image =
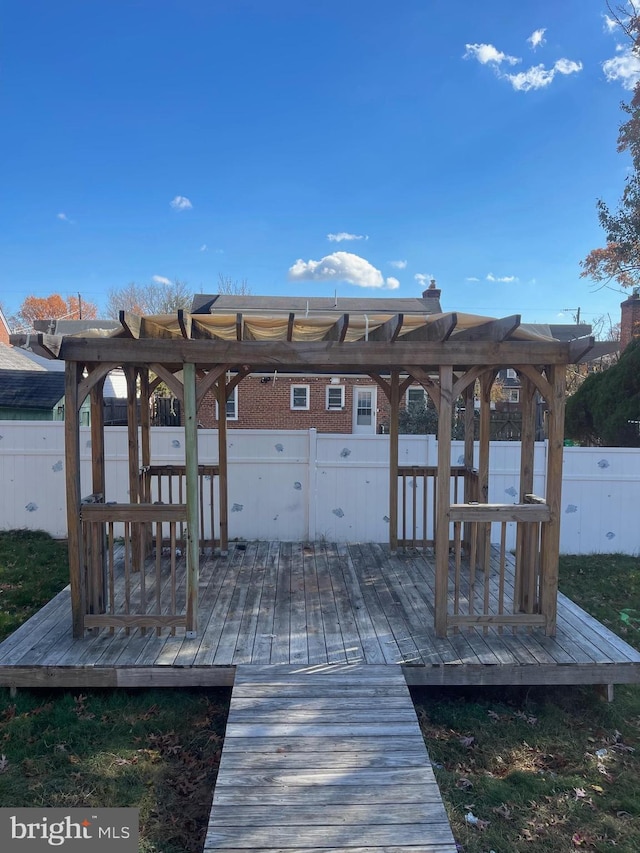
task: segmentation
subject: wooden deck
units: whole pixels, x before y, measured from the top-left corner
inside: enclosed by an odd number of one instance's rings
[[[311,666],[238,666],[205,846],[205,853],[250,850],[265,853],[286,853],[391,850],[410,853],[455,853],[456,847],[401,668],[392,666],[336,664]]]
[[[559,600],[557,637],[547,638],[538,630],[463,630],[444,639],[435,637],[433,626],[434,569],[431,559],[416,552],[390,555],[387,546],[254,542],[238,547],[232,544],[228,557],[210,557],[201,564],[198,637],[188,640],[179,629],[175,636],[119,630],[72,639],[69,589],[63,591],[0,645],[0,684],[19,686],[220,686],[233,684],[236,665],[249,665],[401,664],[408,684],[442,685],[497,684],[606,684],[640,682],[640,654],[561,594]]]

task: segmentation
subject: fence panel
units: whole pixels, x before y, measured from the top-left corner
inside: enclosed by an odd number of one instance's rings
[[[229,472],[229,537],[298,540],[324,537],[333,541],[386,541],[388,537],[389,436],[322,435],[312,431],[230,430],[228,440]],[[640,449],[606,448],[565,448],[560,550],[565,553],[640,553],[640,530],[636,521],[640,472]],[[66,537],[64,423],[3,421],[0,425],[0,529],[42,529],[59,538]],[[516,503],[519,498],[519,442],[492,442],[490,449],[491,475],[488,500],[495,503]],[[128,502],[127,427],[105,428],[106,501]],[[184,430],[178,426],[151,429],[152,464],[184,465]],[[399,451],[399,465],[429,466],[437,461],[437,444],[433,436],[401,436]],[[90,429],[80,429],[82,495],[91,493],[91,452]],[[217,464],[217,433],[213,430],[198,430],[200,464]],[[545,444],[536,443],[533,492],[545,495]],[[452,464],[461,464],[464,448],[463,442],[452,442]],[[515,549],[515,523],[507,524],[507,549]]]

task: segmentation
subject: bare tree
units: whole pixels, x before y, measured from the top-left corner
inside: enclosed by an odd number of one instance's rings
[[[250,295],[252,292],[246,279],[242,279],[241,281],[219,273],[218,276],[218,285],[217,292],[221,294],[234,295]]]
[[[185,282],[177,279],[172,283],[161,283],[139,284],[132,282],[122,288],[112,289],[108,292],[106,307],[106,316],[117,319],[121,309],[134,313],[147,315],[164,314],[174,314],[179,309],[190,310],[194,293]]]

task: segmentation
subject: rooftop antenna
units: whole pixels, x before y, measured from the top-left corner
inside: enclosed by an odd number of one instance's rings
[[[564,308],[561,310],[568,312],[575,312],[577,313],[573,314],[574,321],[578,326],[580,323],[580,318],[581,308],[579,307],[577,308]]]

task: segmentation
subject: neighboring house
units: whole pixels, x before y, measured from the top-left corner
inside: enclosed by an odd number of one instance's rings
[[[7,345],[9,345],[9,340],[10,330],[6,319],[0,307],[0,343]]]
[[[60,420],[60,407],[64,393],[64,374],[60,372],[50,372],[42,370],[0,370],[0,420]]]
[[[228,428],[249,429],[316,429],[320,432],[370,434],[386,430],[389,420],[388,402],[373,379],[367,375],[346,377],[336,374],[290,375],[274,371],[268,374],[252,374],[242,380],[227,403]],[[441,314],[440,291],[433,282],[420,298],[390,299],[378,298],[275,297],[197,294],[191,312],[194,319],[200,314],[220,315],[241,314],[243,322],[250,332],[251,318],[257,315],[282,319],[290,314],[339,318],[346,313],[396,316],[400,312],[406,317]],[[199,411],[200,426],[216,428],[218,420],[217,403],[213,394],[207,394]],[[408,389],[405,400],[424,398],[424,391],[419,385]]]
[[[105,380],[104,395],[104,409],[105,425],[117,425],[126,424],[126,405],[127,395],[126,380],[122,368],[117,368],[109,373]],[[82,320],[52,319],[34,322],[35,331],[57,335],[70,335],[87,332],[93,330],[104,333],[108,333],[121,328],[119,321],[104,319]],[[30,357],[48,367],[52,365],[54,370],[64,369],[64,362],[41,358],[31,353],[27,353]],[[90,425],[90,402],[87,397],[80,409],[80,418],[83,425]],[[58,419],[64,419],[64,400],[61,400],[58,410]]]
[[[621,303],[620,344],[620,351],[623,351],[632,339],[640,336],[640,287],[635,287],[632,292],[631,296]]]

